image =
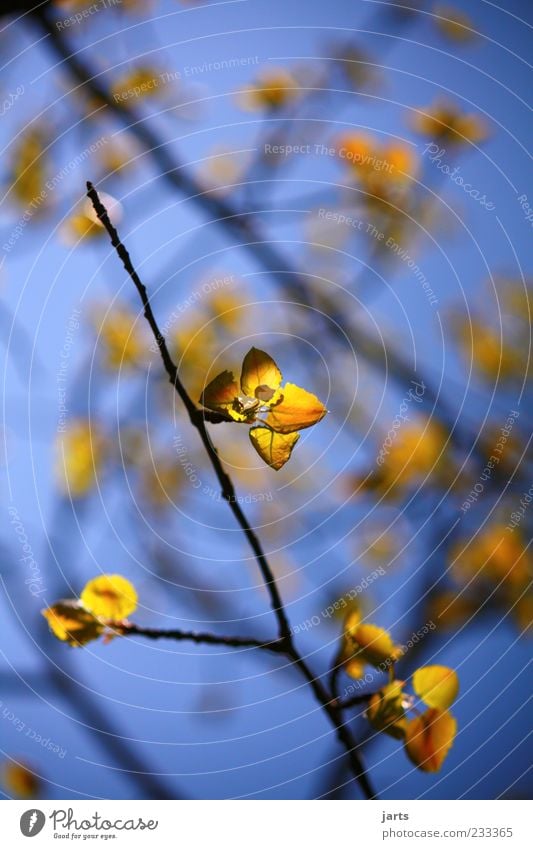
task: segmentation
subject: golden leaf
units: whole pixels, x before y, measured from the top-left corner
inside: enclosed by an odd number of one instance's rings
[[[289,433],[309,427],[317,423],[325,416],[327,409],[315,395],[291,383],[287,383],[282,390],[280,402],[271,408],[265,421],[267,425],[280,433]]]
[[[133,585],[122,576],[114,574],[98,576],[87,583],[81,594],[80,599],[84,608],[95,616],[102,619],[120,621],[133,612],[137,606],[137,593]]]
[[[258,398],[267,403],[272,400],[276,390],[279,389],[282,379],[282,374],[274,360],[265,352],[256,348],[252,347],[243,360],[241,376],[241,388],[244,395]]]

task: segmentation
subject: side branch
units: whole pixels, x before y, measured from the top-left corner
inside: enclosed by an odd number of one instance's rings
[[[113,623],[108,627],[121,636],[139,636],[154,640],[163,639],[170,639],[176,641],[186,641],[195,643],[230,647],[235,648],[255,648],[283,654],[285,650],[284,643],[280,640],[266,642],[251,638],[246,638],[227,636],[222,636],[205,632],[196,632],[177,630],[168,630],[142,627],[132,623]]]

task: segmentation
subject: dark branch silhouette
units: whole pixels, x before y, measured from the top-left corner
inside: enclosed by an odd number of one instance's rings
[[[97,216],[109,235],[111,242],[136,288],[143,304],[145,317],[151,329],[159,349],[164,366],[170,381],[183,403],[193,426],[197,430],[222,489],[222,496],[227,502],[252,549],[270,596],[271,604],[278,621],[280,648],[301,672],[336,730],[338,739],[345,747],[349,757],[351,769],[367,798],[377,798],[357,751],[357,744],[345,722],[335,700],[311,670],[293,642],[290,626],[273,573],[258,538],[237,501],[232,481],[224,469],[217,452],[209,438],[202,410],[198,409],[185,389],[152,310],[146,287],[138,276],[127,250],[120,240],[118,233],[92,184],[87,182],[87,193]]]

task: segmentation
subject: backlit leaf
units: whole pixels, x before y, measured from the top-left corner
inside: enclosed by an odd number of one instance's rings
[[[200,402],[204,407],[227,416],[236,421],[243,422],[247,420],[247,415],[235,409],[235,404],[236,400],[240,394],[240,390],[237,382],[232,372],[226,370],[213,379],[204,390],[201,397]]]
[[[249,431],[250,439],[252,444],[262,459],[273,469],[278,470],[289,460],[293,449],[300,436],[298,433],[284,434],[276,433],[265,427],[256,427]]]
[[[272,398],[274,393],[280,386],[282,379],[282,375],[274,360],[266,353],[256,348],[252,347],[245,357],[243,363],[241,377],[241,387],[243,395],[258,398],[268,403]]]
[[[315,395],[291,383],[287,383],[281,393],[281,401],[271,408],[265,421],[271,427],[280,433],[289,433],[309,427],[320,421],[327,412],[326,408]]]

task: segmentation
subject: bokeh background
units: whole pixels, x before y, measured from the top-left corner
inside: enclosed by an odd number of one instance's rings
[[[458,736],[439,774],[418,772],[397,742],[370,729],[360,705],[347,714],[381,798],[529,798],[531,564],[531,355],[529,282],[533,194],[528,167],[531,7],[525,0],[444,4],[339,0],[286,3],[274,0],[204,3],[69,0],[42,4],[8,3],[0,20],[1,106],[0,320],[3,356],[0,713],[3,795],[45,798],[359,798],[340,746],[303,679],[282,659],[259,652],[128,638],[74,648],[55,640],[39,611],[60,598],[75,597],[94,575],[116,571],[135,583],[141,603],[133,619],[141,625],[271,638],[276,626],[255,562],[219,492],[198,440],[165,377],[131,283],[84,202],[86,179],[104,193],[195,401],[206,381],[228,366],[237,369],[252,344],[271,353],[285,376],[327,400],[329,415],[304,433],[289,463],[277,473],[261,462],[240,425],[209,425],[211,435],[272,563],[299,648],[318,675],[326,677],[338,649],[343,622],[329,607],[348,594],[364,615],[410,646],[400,670],[405,679],[422,663],[446,664],[459,672]],[[342,672],[340,693],[355,683]],[[385,680],[375,673],[369,691]],[[391,433],[382,464],[378,454]]]

